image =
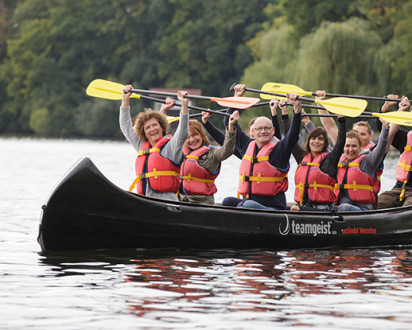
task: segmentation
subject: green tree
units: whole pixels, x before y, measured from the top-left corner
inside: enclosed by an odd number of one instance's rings
[[[399,95],[408,95],[411,99],[412,81],[412,59],[410,54],[412,54],[412,20],[410,14],[412,7],[412,0],[410,0],[402,7],[404,15],[400,16],[395,28],[395,32],[393,44],[399,45],[396,60],[392,62],[394,89]]]
[[[388,90],[387,82],[389,77],[382,75],[377,75],[378,71],[384,74],[386,68],[390,68],[390,58],[381,56],[381,51],[384,47],[379,35],[371,29],[370,24],[366,21],[354,18],[344,22],[334,23],[325,22],[312,34],[306,36],[301,40],[299,52],[296,64],[296,69],[293,80],[306,89],[324,89],[330,92],[348,94],[384,95]]]
[[[253,37],[255,33],[262,28],[262,23],[265,19],[264,11],[267,1],[251,0],[240,0],[235,3],[229,0],[213,1],[170,0],[174,10],[174,15],[170,26],[162,38],[159,48],[162,60],[158,66],[160,78],[165,80],[166,86],[201,88],[206,95],[225,95],[232,82],[240,78],[245,66],[252,62],[250,51],[244,46],[245,42]]]
[[[356,10],[356,6],[351,6],[356,0],[308,0],[304,1],[298,0],[282,0],[281,3],[284,9],[285,15],[289,24],[293,25],[298,33],[302,36],[306,34],[314,32],[324,21],[337,22],[343,21],[352,16],[357,16],[361,14]]]

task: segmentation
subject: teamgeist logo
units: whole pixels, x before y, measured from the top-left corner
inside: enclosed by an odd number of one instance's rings
[[[279,224],[279,231],[281,235],[289,235],[290,231],[294,234],[300,234],[317,236],[318,235],[331,235],[331,227],[332,221],[328,221],[325,223],[322,221],[319,223],[312,224],[314,223],[299,222],[294,220],[292,220],[291,224],[287,214],[284,214],[286,218],[286,223],[284,228],[282,230],[282,223]]]

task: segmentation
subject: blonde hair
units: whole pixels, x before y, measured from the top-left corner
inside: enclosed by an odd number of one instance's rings
[[[354,123],[352,128],[355,130],[356,130],[355,127],[358,126],[362,126],[366,127],[369,134],[372,134],[372,130],[370,124],[366,121],[361,121]]]
[[[144,129],[144,125],[147,121],[151,119],[155,119],[160,125],[162,129],[162,132],[163,136],[169,133],[169,123],[166,116],[160,113],[149,108],[146,108],[144,112],[139,113],[135,120],[134,127],[136,134],[140,141],[147,141],[148,139],[145,134]]]
[[[202,145],[209,145],[210,143],[205,130],[200,122],[196,120],[189,120],[189,135],[191,131],[193,131],[201,136],[202,140]]]

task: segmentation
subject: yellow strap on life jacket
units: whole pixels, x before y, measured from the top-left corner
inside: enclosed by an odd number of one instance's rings
[[[140,180],[139,176],[137,176],[134,181],[133,181],[131,186],[129,188],[129,192],[132,192],[134,188],[136,185]]]
[[[195,159],[199,159],[199,157],[194,155],[189,155],[191,154],[185,156],[186,159],[190,158]]]
[[[406,163],[406,160],[402,162],[398,162],[398,166],[400,166],[403,170],[408,172],[412,171],[412,166]],[[403,201],[405,193],[406,183],[407,183],[407,179],[403,182],[402,189],[400,196],[400,201]],[[405,151],[409,151],[411,150],[411,146],[410,145],[406,145],[408,146],[405,146]]]
[[[157,171],[155,167],[152,172],[148,172],[143,174],[138,175],[134,181],[133,182],[129,189],[129,191],[132,191],[137,183],[143,179],[148,178],[155,177],[153,178],[158,179],[159,176],[175,176],[180,177],[180,173],[173,171]]]
[[[403,167],[401,168],[405,171],[412,171],[412,166],[406,163],[406,159],[404,162],[398,162],[398,166]]]
[[[350,162],[346,164],[345,162],[340,162],[339,164],[338,162],[338,167],[355,167],[355,166],[359,167],[360,165],[360,163],[356,162]]]
[[[305,187],[314,189],[323,188],[328,189],[335,190],[335,186],[333,186],[322,184],[318,184],[315,180],[313,184],[311,184],[305,185],[304,183],[300,182],[299,183],[297,186],[300,192],[300,204],[302,207],[303,203],[303,199],[304,195]]]
[[[320,163],[305,162],[307,163],[303,163],[300,165],[305,166],[320,166]]]
[[[248,177],[243,173],[244,174],[239,176],[239,180],[242,182],[249,181],[253,181],[258,183],[259,184],[261,182],[278,182],[287,179],[288,175],[287,175],[283,177],[262,177],[260,172],[258,175],[259,176],[250,176]],[[245,180],[247,178],[246,177],[249,179]]]
[[[406,179],[403,183],[401,193],[399,199],[400,197],[400,201],[403,201],[405,194],[406,185],[408,180]]]
[[[353,189],[354,191],[361,190],[367,190],[373,192],[373,187],[372,187],[368,185],[361,185],[356,183],[354,180],[352,184],[344,184],[343,187],[343,189]],[[338,189],[343,185],[337,185],[339,187]]]
[[[205,179],[194,177],[193,178],[189,172],[189,175],[185,176],[180,176],[181,179],[186,180],[189,182],[192,181],[190,180],[201,182],[212,183],[216,180],[210,179]]]
[[[138,152],[138,156],[141,156],[145,154],[149,154],[155,152],[160,152],[160,148],[151,148],[149,149],[145,149],[141,150]]]
[[[411,145],[407,145],[404,147],[404,151],[411,151],[412,150],[412,146]]]
[[[248,155],[244,155],[243,158],[251,162],[252,163],[254,163],[254,159],[256,159],[257,162],[267,161],[269,160],[269,156],[265,156],[256,158]]]

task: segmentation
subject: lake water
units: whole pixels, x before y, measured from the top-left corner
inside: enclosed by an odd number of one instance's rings
[[[114,183],[127,190],[133,179],[134,150],[125,142],[101,141],[0,138],[0,213],[0,329],[228,329],[270,329],[287,327],[337,329],[410,329],[412,322],[412,249],[300,250],[187,250],[137,249],[88,251],[42,255],[37,240],[40,210],[54,186],[75,162],[84,156],[89,156],[100,170]],[[235,193],[238,161],[235,157],[225,161],[217,183],[219,191],[216,196],[217,201]],[[396,160],[387,158],[383,178],[383,190],[390,189],[394,182],[394,168]],[[291,181],[296,164],[292,161]],[[288,200],[292,201],[292,192],[288,192]]]

